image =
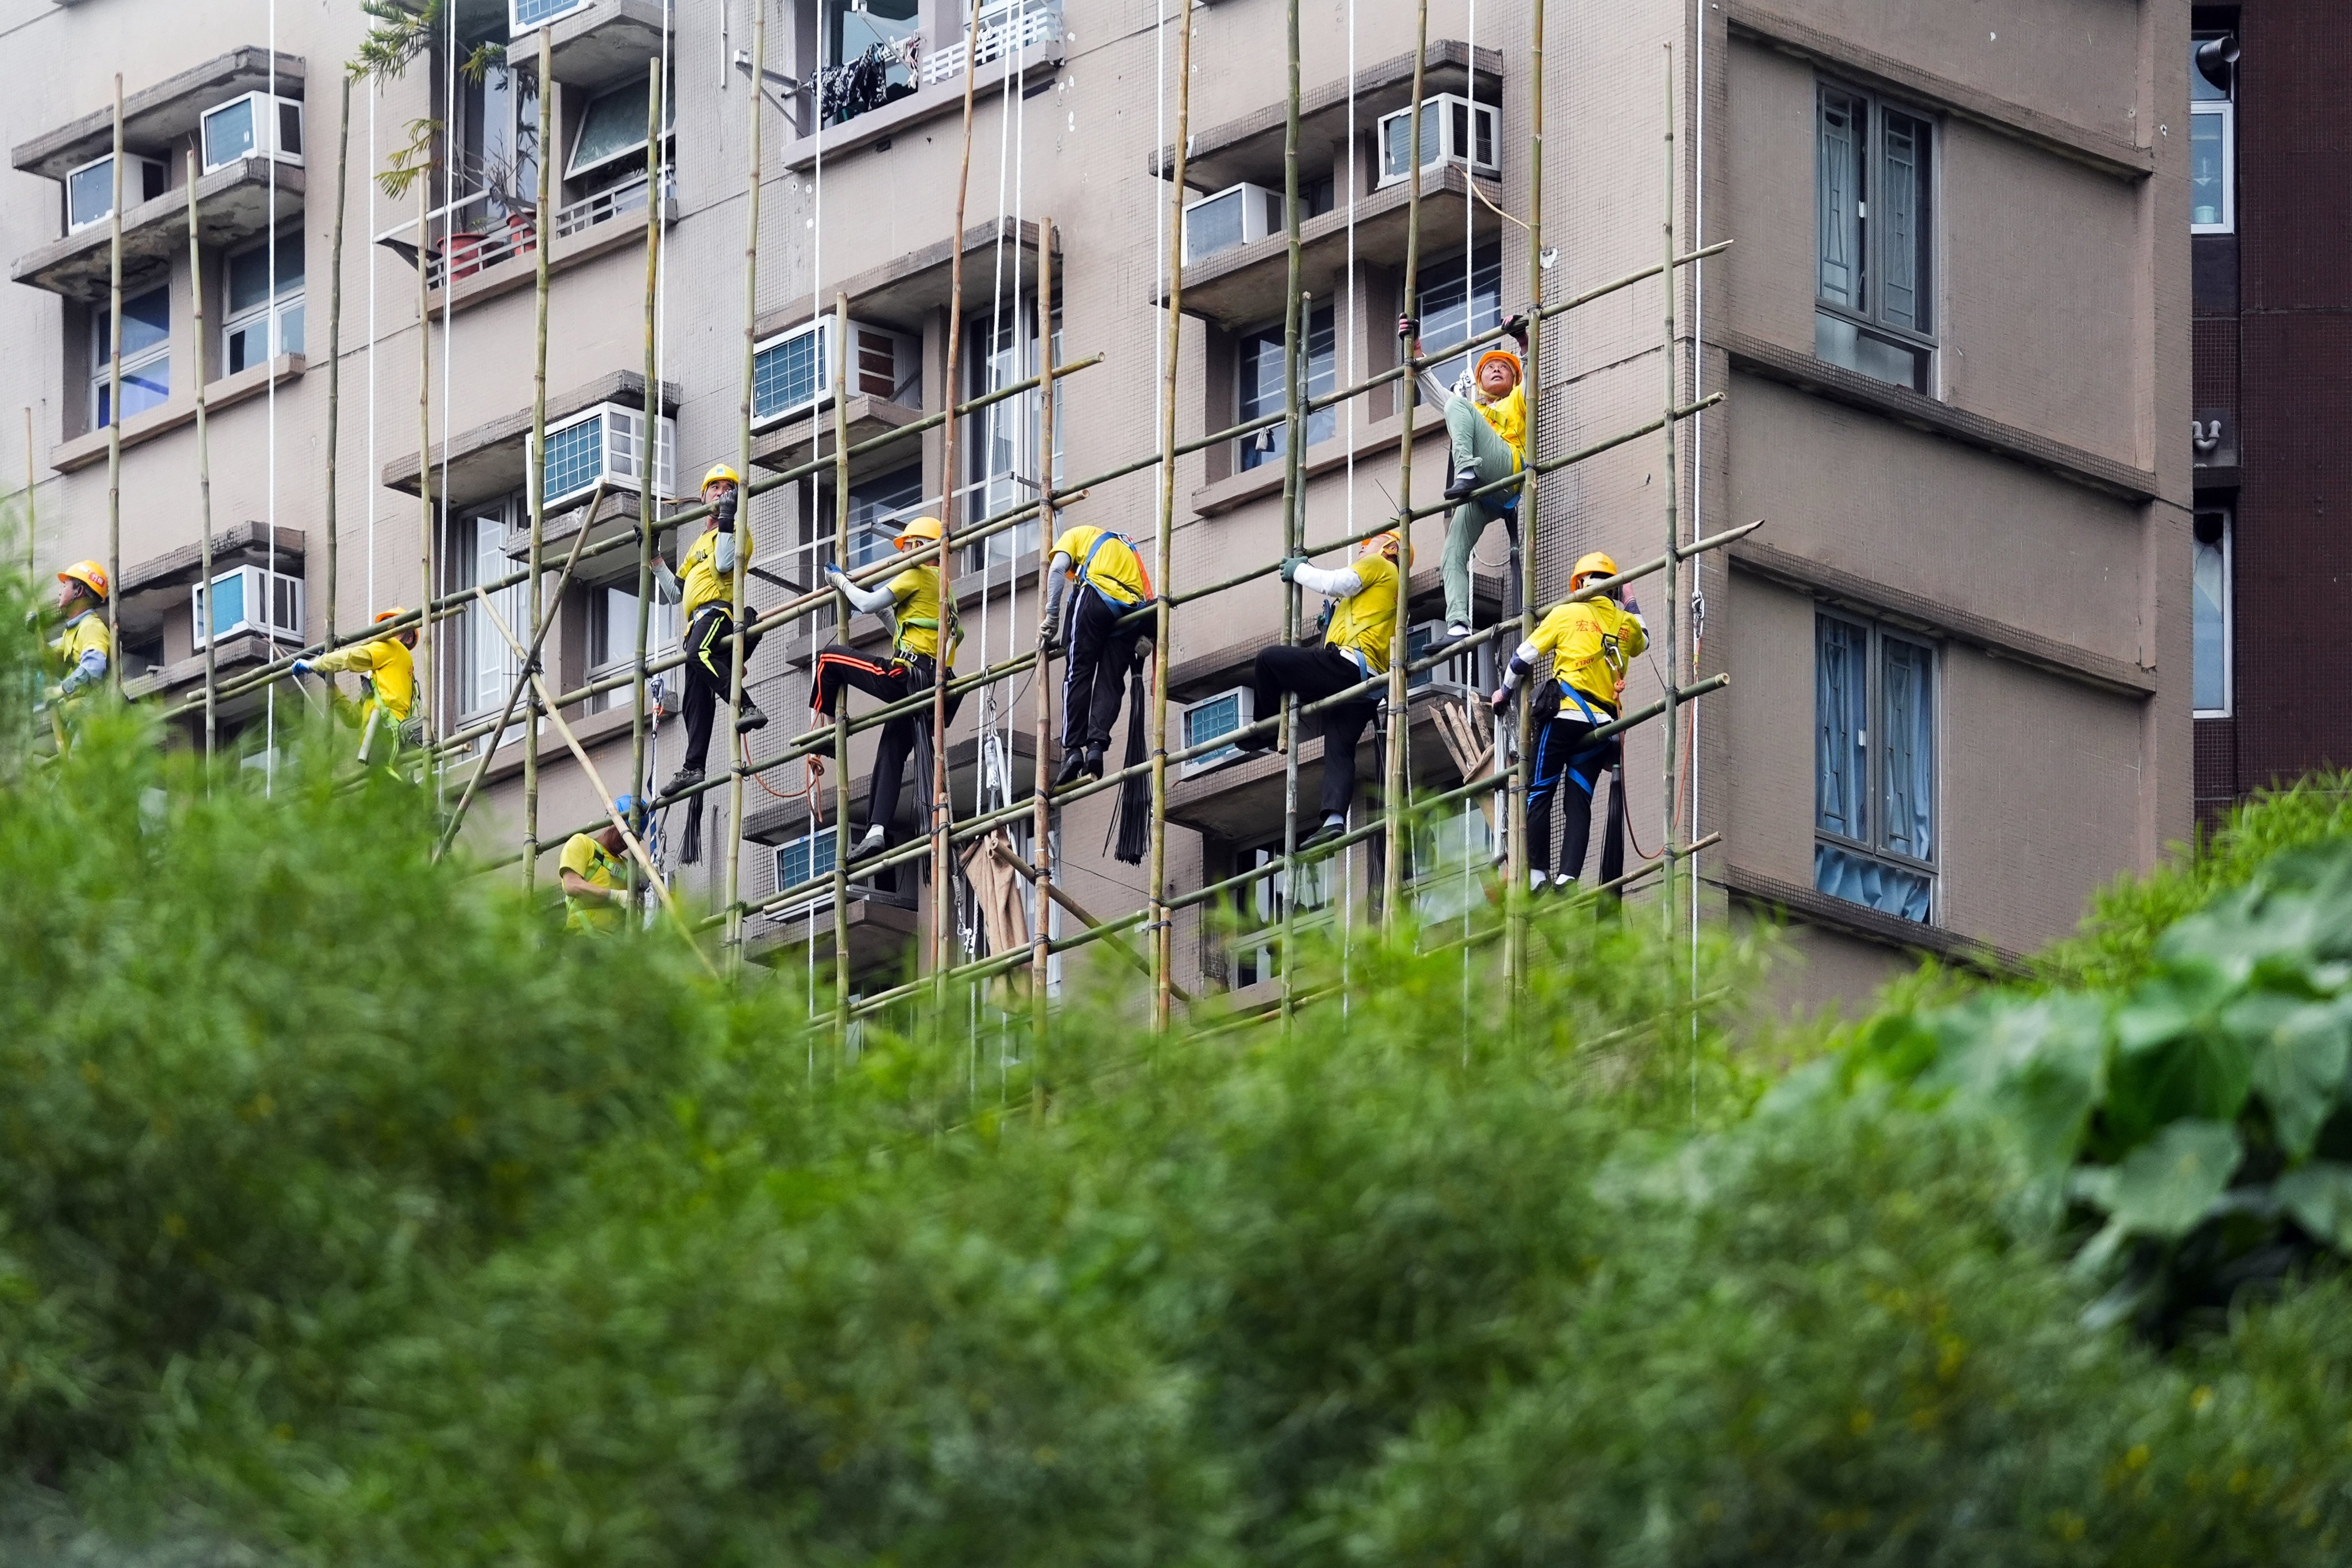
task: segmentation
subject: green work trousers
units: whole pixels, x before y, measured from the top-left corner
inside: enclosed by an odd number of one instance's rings
[[[1495,492],[1482,500],[1465,500],[1455,508],[1448,531],[1442,567],[1446,621],[1450,625],[1471,626],[1472,602],[1470,563],[1477,543],[1489,523],[1501,515],[1506,492]],[[1445,413],[1454,469],[1473,468],[1481,486],[1509,477],[1515,470],[1514,453],[1467,397],[1455,397],[1448,404]]]

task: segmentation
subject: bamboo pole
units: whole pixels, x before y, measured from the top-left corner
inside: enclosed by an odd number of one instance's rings
[[[751,467],[751,428],[755,399],[759,233],[763,142],[761,114],[768,8],[763,0],[754,6],[751,91],[749,95],[749,135],[742,366],[738,472],[738,533],[730,585],[730,642],[729,697],[730,770],[726,826],[728,844],[723,893],[729,915],[725,942],[730,973],[739,971],[741,961],[740,895],[743,763],[748,757],[748,742],[737,725],[744,693],[747,570],[752,535],[751,498],[741,479]]]
[[[1384,832],[1382,919],[1389,930],[1395,931],[1402,913],[1406,828],[1404,808],[1410,773],[1407,754],[1410,729],[1406,675],[1410,593],[1413,563],[1412,496],[1412,452],[1421,363],[1417,296],[1422,195],[1423,127],[1426,69],[1428,0],[1419,0],[1410,120],[1410,156],[1405,262],[1402,289],[1411,330],[1402,342],[1405,374],[1402,384],[1399,453],[1398,588],[1389,663],[1386,765],[1383,805]]]
[[[436,521],[433,492],[430,431],[431,336],[430,291],[429,176],[417,178],[417,294],[419,308],[419,391],[418,395],[421,588],[420,606],[430,606],[435,601]],[[432,757],[436,712],[434,642],[436,630],[430,612],[421,611],[416,658],[415,710],[426,752],[425,767],[436,780],[435,794],[438,799],[438,764]]]
[[[942,538],[938,557],[939,617],[933,689],[931,807],[929,821],[932,852],[932,960],[935,973],[945,973],[952,930],[950,834],[953,818],[947,764],[948,676],[952,649],[950,633],[954,613],[953,568],[960,426],[952,418],[945,424],[942,443]],[[962,329],[963,238],[971,152],[980,13],[984,0],[973,0],[968,15],[962,103],[962,142],[950,252],[950,295],[945,362],[946,399],[951,403],[957,394]],[[947,995],[943,986],[935,991],[935,1002],[943,1010]]]
[[[833,874],[834,961],[836,1000],[836,1047],[846,1051],[852,976],[848,943],[848,865],[851,850],[848,820],[849,743],[847,687],[836,694],[832,732],[835,766],[835,850]],[[845,293],[836,289],[833,391],[835,431],[835,552],[837,563],[847,563],[850,470],[848,450],[846,354],[847,301]],[[813,865],[814,824],[810,825]],[[814,944],[814,921],[809,937]],[[895,799],[887,805],[895,811]]]
[[[325,605],[322,639],[331,649],[335,645],[339,589],[338,534],[341,336],[352,79],[350,72],[341,72],[341,112],[338,150],[336,199],[331,249],[328,390],[326,417],[325,489],[322,521],[325,537]]]
[[[112,127],[111,195],[110,266],[110,387],[108,414],[109,527],[108,589],[105,608],[109,638],[108,668],[110,684],[118,700],[122,695],[122,663],[119,619],[121,569],[121,510],[122,353],[122,211],[124,196],[124,120],[122,76],[115,75]]]
[[[1507,843],[1504,972],[1514,1038],[1527,970],[1529,903],[1527,811],[1531,763],[1529,738],[1532,682],[1521,682],[1517,693],[1515,717],[1519,746],[1509,773],[1502,820]],[[1522,383],[1529,459],[1533,458],[1537,443],[1545,310],[1542,219],[1546,84],[1544,73],[1546,0],[1532,0],[1530,52],[1531,107],[1528,222],[1529,337]],[[1522,643],[1532,638],[1541,532],[1538,463],[1530,459],[1522,466],[1519,513],[1519,633]],[[1498,759],[1503,737],[1496,735]]]
[[[202,631],[204,637],[204,752],[208,768],[216,754],[217,729],[215,608],[214,603],[211,488],[205,362],[208,350],[199,226],[196,152],[191,147],[185,157],[190,262],[195,349],[194,421],[197,466],[200,539],[200,591],[196,601],[202,607]]]
[[[1058,895],[1053,879],[1051,783],[1046,771],[1052,724],[1051,658],[1045,628],[1051,595],[1051,566],[1057,532],[1054,463],[1055,408],[1051,328],[1054,290],[1054,226],[1050,216],[1039,219],[1039,279],[1036,300],[1046,347],[1041,360],[1038,469],[1040,542],[1037,588],[1038,643],[1033,770],[1034,870],[1012,863],[1034,882],[1031,987],[1032,1025],[1034,1047],[1041,1055],[1048,1040],[1049,916]],[[1069,609],[1075,622],[1078,603],[1074,594]],[[1081,594],[1083,583],[1073,585]]]
[[[1154,685],[1152,705],[1151,843],[1149,910],[1155,978],[1154,1028],[1164,1033],[1171,1024],[1173,952],[1171,913],[1167,901],[1167,728],[1171,645],[1172,538],[1175,525],[1176,394],[1181,341],[1183,246],[1182,224],[1190,138],[1189,119],[1194,0],[1184,0],[1181,12],[1175,154],[1170,199],[1169,279],[1164,332],[1160,418],[1160,489],[1156,559],[1158,594],[1154,608]]]
[[[1311,297],[1303,289],[1299,166],[1301,101],[1301,47],[1300,0],[1286,0],[1286,16],[1287,60],[1284,136],[1286,241],[1285,376],[1284,380],[1285,455],[1283,498],[1284,556],[1297,555],[1304,546],[1303,451],[1306,433],[1300,360],[1302,331],[1311,331]],[[1285,758],[1283,862],[1287,870],[1277,889],[1280,900],[1280,1014],[1286,1032],[1295,1010],[1295,964],[1296,910],[1300,897],[1297,825],[1300,737],[1297,693],[1285,691],[1279,740]],[[1283,641],[1287,646],[1298,641],[1303,621],[1303,593],[1294,580],[1285,584],[1283,598]]]
[[[37,581],[37,474],[36,465],[36,447],[32,408],[28,405],[24,407],[25,446],[26,468],[26,539],[27,583]]]
[[[536,629],[544,622],[544,556],[547,398],[551,286],[552,130],[551,30],[546,25],[539,28],[538,185],[534,215],[535,300],[534,391],[530,449],[527,625]],[[523,745],[524,837],[527,853],[523,879],[527,898],[534,889],[539,851],[540,727],[535,696],[527,705]],[[653,447],[658,399],[649,385],[646,394],[647,439],[639,446],[640,494],[651,490],[653,466],[646,456]],[[525,675],[536,675],[537,641],[525,658]],[[593,510],[581,520],[583,537],[597,521]]]
[[[666,146],[662,132],[665,88],[661,61],[657,57],[648,64],[649,86],[647,155],[648,205],[643,335],[645,401],[653,438],[649,450],[657,451],[657,410],[661,400],[657,335],[657,312]],[[638,492],[635,655],[632,671],[632,742],[631,793],[636,801],[647,798],[647,645],[651,633],[652,561],[656,507],[653,483],[640,482]]]
[[[1664,804],[1662,850],[1664,858],[1663,897],[1669,960],[1676,928],[1677,884],[1675,831],[1677,741],[1676,691],[1679,674],[1677,615],[1680,574],[1676,422],[1669,416],[1664,423],[1664,493],[1666,526],[1665,602],[1663,626],[1667,666],[1665,722],[1663,738]],[[1676,254],[1675,81],[1673,45],[1664,45],[1665,79],[1664,146],[1664,254],[1669,264]],[[1664,406],[1670,414],[1678,405],[1679,382],[1676,363],[1675,295],[1678,279],[1670,265],[1661,273],[1664,301]]]

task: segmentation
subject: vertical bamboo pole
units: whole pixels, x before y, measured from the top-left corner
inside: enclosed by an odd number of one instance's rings
[[[1300,0],[1287,0],[1286,10],[1287,68],[1285,115],[1286,310],[1285,321],[1285,461],[1283,500],[1284,557],[1300,554],[1304,548],[1303,449],[1305,439],[1300,358],[1302,339],[1311,332],[1311,300],[1303,292],[1299,169],[1301,89]],[[1301,742],[1297,694],[1285,692],[1280,733],[1285,757],[1284,845],[1278,892],[1281,900],[1280,1017],[1286,1034],[1296,1008],[1294,951],[1301,872],[1297,858],[1298,755]],[[1284,587],[1284,642],[1297,642],[1303,619],[1302,592],[1294,581]]]
[[[724,935],[730,974],[740,966],[743,912],[740,905],[741,821],[746,742],[734,724],[741,705],[745,673],[746,576],[752,527],[748,485],[739,482],[737,539],[730,581],[730,777],[726,826],[729,841],[724,888],[727,914]],[[761,120],[768,0],[754,0],[753,48],[750,94],[742,367],[738,475],[750,470],[756,361],[759,234],[763,142]]]
[[[205,365],[208,353],[197,197],[198,163],[195,151],[191,147],[185,158],[190,261],[194,334],[194,423],[197,461],[200,542],[200,592],[198,596],[204,637],[204,753],[208,766],[214,760],[217,742],[216,664],[213,593],[212,510]]]
[[[848,693],[845,688],[835,696],[833,744],[835,763],[835,862],[833,880],[834,965],[836,997],[836,1047],[846,1052],[852,974],[848,942],[848,864],[851,847],[848,823]],[[833,363],[833,398],[835,448],[835,550],[836,563],[847,571],[850,470],[847,413],[846,335],[848,304],[845,293],[836,289]],[[808,937],[813,952],[814,936],[813,919]],[[811,826],[812,865],[814,861],[814,821]]]
[[[1663,898],[1669,958],[1676,925],[1677,878],[1675,826],[1676,785],[1679,673],[1677,613],[1679,591],[1676,408],[1678,391],[1675,333],[1676,192],[1674,52],[1671,41],[1664,46],[1665,74],[1664,149],[1664,248],[1663,262],[1664,389],[1664,483],[1666,531],[1665,598],[1663,630],[1666,664],[1664,739]]]
[[[1546,0],[1532,0],[1530,54],[1532,85],[1528,215],[1529,342],[1523,374],[1528,457],[1521,477],[1519,574],[1517,588],[1521,643],[1533,637],[1539,538],[1538,439],[1543,322],[1544,279],[1542,238],[1543,162],[1546,92],[1544,71]],[[1516,731],[1521,741],[1510,770],[1502,820],[1507,841],[1505,964],[1506,989],[1515,1029],[1519,996],[1526,976],[1528,899],[1526,805],[1529,786],[1531,680],[1517,688]],[[1508,657],[1498,640],[1492,646],[1498,663]],[[1501,763],[1499,725],[1496,762]]]
[[[1181,336],[1183,246],[1182,224],[1189,146],[1189,105],[1194,0],[1183,0],[1180,19],[1179,74],[1169,237],[1169,289],[1166,307],[1160,412],[1160,492],[1156,559],[1158,595],[1155,612],[1150,884],[1149,889],[1155,994],[1154,1025],[1162,1033],[1170,1026],[1172,994],[1172,911],[1167,900],[1167,830],[1169,672],[1171,663],[1172,534],[1175,523],[1176,392]]]
[[[1050,779],[1045,767],[1050,742],[1052,710],[1051,660],[1045,647],[1044,626],[1051,592],[1051,563],[1057,530],[1055,499],[1055,352],[1051,330],[1054,291],[1054,230],[1052,218],[1042,215],[1038,224],[1039,277],[1036,297],[1045,347],[1040,365],[1039,507],[1040,541],[1037,609],[1039,622],[1033,773],[1035,811],[1033,825],[1034,863],[1031,976],[1032,1021],[1035,1052],[1042,1054],[1047,1039],[1052,873]],[[1069,607],[1074,619],[1078,605],[1074,595]]]
[[[415,710],[421,723],[428,772],[437,780],[439,768],[433,755],[437,702],[434,683],[436,525],[430,447],[430,388],[432,369],[430,294],[429,174],[417,177],[417,294],[419,308],[419,392],[418,395],[421,594]]]
[[[658,57],[649,63],[647,164],[648,211],[644,300],[643,372],[648,414],[649,450],[657,454],[657,416],[661,398],[656,336],[665,152],[662,126],[666,84]],[[636,595],[635,661],[633,686],[631,795],[640,803],[646,798],[648,644],[651,627],[652,560],[655,522],[654,484],[643,481],[639,487]],[[539,153],[543,167],[551,153],[544,144]]]
[[[26,538],[27,583],[37,581],[37,542],[36,447],[32,408],[27,405],[24,409],[25,447],[26,468]]]
[[[950,296],[945,366],[947,418],[943,426],[942,536],[937,560],[940,607],[933,696],[931,806],[934,1003],[943,1013],[952,932],[950,833],[952,818],[947,764],[947,686],[950,624],[954,615],[952,542],[957,522],[956,496],[961,421],[954,412],[958,400],[962,325],[963,234],[967,207],[981,0],[972,0],[967,21],[962,117],[962,146],[953,227],[951,231]]]
[[[118,699],[122,692],[121,657],[119,620],[121,566],[121,505],[122,352],[122,209],[124,195],[124,147],[122,77],[117,72],[114,81],[111,179],[110,384],[108,432],[109,498],[109,529],[108,590],[105,609],[110,647],[108,664],[110,684]]]
[[[336,645],[336,618],[339,596],[338,497],[340,410],[340,351],[351,118],[352,78],[348,71],[341,73],[336,199],[331,251],[328,384],[323,522],[325,537],[325,576],[324,645],[331,649]]]
[[[534,216],[535,302],[534,392],[529,478],[528,607],[526,622],[535,635],[544,619],[545,454],[552,223],[551,160],[545,152],[551,144],[551,28],[543,25],[539,30],[538,185]],[[527,691],[523,742],[524,785],[524,885],[527,896],[534,888],[541,848],[539,836],[539,690],[535,684]],[[646,440],[639,444],[640,495],[652,489],[650,460],[659,405],[654,388],[646,388]],[[581,521],[583,534],[596,521],[592,514]],[[536,640],[527,656],[535,667],[538,658]]]
[[[1402,915],[1405,837],[1405,796],[1409,773],[1406,752],[1410,728],[1406,671],[1409,644],[1409,599],[1413,560],[1412,539],[1412,461],[1421,367],[1417,300],[1422,183],[1423,132],[1429,0],[1420,0],[1412,89],[1406,258],[1403,278],[1404,313],[1414,324],[1402,344],[1405,364],[1401,407],[1398,591],[1391,646],[1388,688],[1388,731],[1383,806],[1385,822],[1382,918],[1390,931],[1397,931]],[[1465,256],[1466,290],[1471,276],[1471,257]]]

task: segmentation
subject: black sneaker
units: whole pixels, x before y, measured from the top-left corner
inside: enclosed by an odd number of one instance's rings
[[[763,728],[768,722],[768,717],[752,702],[746,698],[738,710],[734,727],[738,734]]]
[[[1107,767],[1106,747],[1098,744],[1087,746],[1083,755],[1083,769],[1093,779],[1099,780],[1104,776]]]
[[[1475,468],[1461,468],[1454,470],[1444,494],[1444,500],[1458,503],[1467,500],[1480,484]]]
[[[699,768],[681,768],[663,787],[661,795],[664,799],[676,796],[703,783],[705,777],[704,771]]]
[[[1325,819],[1316,831],[1298,845],[1301,850],[1316,847],[1343,836],[1348,830],[1345,817],[1332,816]]]
[[[1074,784],[1084,774],[1087,753],[1083,748],[1074,748],[1064,752],[1053,781],[1053,789],[1062,789]]]
[[[1272,731],[1264,731],[1238,739],[1232,743],[1234,750],[1246,754],[1263,753],[1274,751],[1277,744],[1277,734]]]

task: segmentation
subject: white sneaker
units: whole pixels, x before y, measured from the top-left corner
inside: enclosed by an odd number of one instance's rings
[[[1565,873],[1558,873],[1553,876],[1552,885],[1555,891],[1566,893],[1577,890],[1580,885],[1578,878]]]
[[[1529,872],[1529,889],[1531,893],[1542,891],[1547,884],[1547,873],[1541,870],[1531,868]]]
[[[850,852],[853,862],[866,858],[880,851],[884,845],[887,835],[886,826],[877,823],[870,826]]]
[[[1469,637],[1472,629],[1468,625],[1461,623],[1450,623],[1446,628],[1446,636],[1449,640],[1457,640]]]

